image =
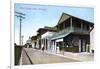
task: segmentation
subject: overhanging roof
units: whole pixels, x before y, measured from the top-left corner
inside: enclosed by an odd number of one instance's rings
[[[58,23],[59,24],[71,17],[70,15],[66,15],[65,13],[62,13],[61,17]]]
[[[61,35],[58,35],[51,38],[51,40],[54,40],[62,38],[70,34],[70,31],[68,34],[67,32]]]
[[[93,22],[88,21],[75,16],[68,14],[63,12],[58,22],[58,24],[62,23],[63,22],[71,17],[79,19],[85,21],[90,24],[93,24]]]

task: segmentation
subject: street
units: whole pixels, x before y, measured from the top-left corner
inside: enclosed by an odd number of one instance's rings
[[[27,55],[24,49],[23,48],[22,53],[20,64],[25,65],[30,65],[31,63],[28,56]]]
[[[32,48],[23,48],[22,53],[22,65],[36,64],[44,64],[53,63],[57,63],[70,62],[78,62],[78,61],[71,59],[59,56],[51,54],[38,50],[36,50]]]

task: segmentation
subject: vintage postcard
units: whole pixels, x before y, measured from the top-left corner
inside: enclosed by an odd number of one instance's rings
[[[65,6],[47,5],[31,4],[15,3],[14,6],[14,22],[15,27],[14,32],[15,30],[14,37],[15,37],[14,41],[14,64],[15,66],[22,65],[28,65],[45,64],[64,63],[82,62],[87,61],[93,61],[94,59],[94,19],[94,8],[87,7],[83,7]]]

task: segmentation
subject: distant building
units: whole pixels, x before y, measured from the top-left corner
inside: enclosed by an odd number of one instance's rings
[[[49,51],[53,50],[52,49],[51,40],[50,39],[56,31],[54,28],[49,27],[45,27],[43,28],[47,30],[41,35],[41,47],[42,45],[41,49],[44,50],[42,49]]]
[[[29,38],[26,42],[25,47],[28,48],[32,48],[31,36],[30,38],[29,36]]]
[[[36,49],[37,40],[37,36],[33,36],[31,37],[32,47]]]
[[[43,28],[40,28],[37,30],[38,33],[36,37],[38,38],[36,40],[37,42],[36,42],[36,47],[37,49],[42,49],[43,46],[47,50],[47,46],[46,46],[46,43],[44,44],[44,42],[46,42],[47,41],[47,39],[43,39],[44,38],[44,36],[46,34],[47,31],[50,34],[50,32],[52,32],[56,30],[51,28],[51,27],[48,27],[47,26]],[[49,31],[51,31],[49,32]]]

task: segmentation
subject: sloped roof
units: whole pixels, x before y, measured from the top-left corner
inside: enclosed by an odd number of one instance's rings
[[[56,31],[56,30],[52,28],[54,27],[51,27],[45,26],[44,28],[40,28],[36,31],[39,32],[44,30],[47,31]]]
[[[61,17],[58,23],[60,24],[61,23],[71,17],[70,15],[66,15],[65,13],[62,13]]]
[[[33,40],[37,39],[37,36],[33,36],[32,35],[31,40]]]
[[[92,24],[94,23],[88,21],[75,16],[68,14],[63,12],[61,16],[59,22],[58,20],[58,24],[59,24],[71,17],[72,17],[85,21],[89,23],[93,23]]]

